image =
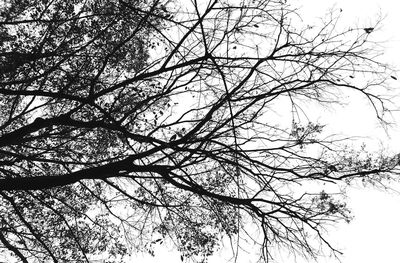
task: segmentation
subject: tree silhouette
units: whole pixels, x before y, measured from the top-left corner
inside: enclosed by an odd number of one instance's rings
[[[376,183],[389,178],[398,163],[397,157],[369,154],[363,147],[359,150],[348,147],[344,138],[327,135],[322,124],[306,120],[305,113],[309,104],[318,110],[320,106],[340,104],[346,92],[354,92],[367,99],[381,122],[388,103],[381,92],[389,76],[385,65],[375,61],[376,53],[369,39],[373,32],[363,27],[341,30],[336,28],[340,12],[330,12],[318,27],[302,25],[295,11],[283,1],[205,1],[181,4],[169,0],[61,1],[9,1],[3,4],[0,16],[0,108],[0,253],[23,262],[89,262],[98,256],[106,257],[108,262],[123,262],[133,251],[146,251],[153,254],[155,245],[165,242],[175,245],[184,259],[204,260],[216,251],[223,238],[228,237],[240,250],[241,242],[250,241],[259,245],[261,258],[268,261],[276,250],[283,247],[301,255],[316,256],[325,252],[339,253],[325,238],[325,227],[331,223],[351,219],[343,198],[344,193],[334,194],[321,190],[322,183],[341,185],[357,179]]]

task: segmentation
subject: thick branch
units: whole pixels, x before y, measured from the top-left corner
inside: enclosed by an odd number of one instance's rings
[[[160,172],[168,168],[165,166],[140,166],[132,164],[132,158],[129,157],[121,161],[97,167],[85,169],[63,175],[55,176],[42,176],[32,177],[8,178],[0,179],[0,191],[25,190],[38,190],[64,186],[73,184],[84,179],[104,179],[112,177],[118,177],[120,172]]]

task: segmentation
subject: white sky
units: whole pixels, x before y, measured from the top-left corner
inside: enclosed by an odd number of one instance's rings
[[[349,225],[338,226],[338,231],[331,235],[337,244],[344,248],[343,263],[353,263],[357,262],[370,263],[374,262],[395,263],[400,262],[399,238],[400,234],[400,194],[387,193],[369,188],[361,188],[349,190],[349,206],[352,210],[355,218]],[[393,65],[398,69],[400,68],[400,53],[399,49],[400,39],[400,32],[398,28],[400,24],[400,2],[393,0],[326,0],[322,1],[314,0],[300,1],[311,12],[317,12],[327,6],[335,4],[338,8],[342,8],[344,17],[350,23],[356,21],[361,24],[373,23],[378,13],[385,17],[380,29],[376,36],[376,40],[384,41],[385,53],[383,60]],[[400,131],[397,126],[389,133],[390,137],[384,136],[382,130],[374,129],[376,125],[363,119],[361,112],[357,112],[357,104],[351,106],[353,110],[349,115],[350,118],[341,117],[347,128],[356,133],[367,133],[371,136],[378,135],[393,152],[400,152],[400,139],[398,135]],[[400,115],[394,115],[395,120],[400,124]],[[393,82],[394,88],[399,88],[400,95],[400,84]],[[400,191],[400,184],[392,186]],[[354,118],[355,114],[359,117]]]
[[[388,263],[400,263],[400,251],[399,247],[400,241],[400,194],[389,193],[370,188],[350,188],[348,204],[356,218],[348,225],[339,225],[336,230],[331,233],[331,241],[344,251],[342,263],[354,263],[358,262],[369,263],[383,262]],[[400,32],[399,28],[400,22],[400,2],[392,0],[291,0],[303,6],[304,17],[323,16],[328,8],[334,5],[343,9],[343,23],[349,23],[349,27],[355,23],[367,26],[372,25],[379,14],[385,17],[380,31],[376,33],[376,40],[385,41],[383,45],[385,49],[384,61],[390,63],[400,70]],[[363,135],[372,137],[377,136],[394,152],[400,152],[400,136],[396,136],[400,131],[399,127],[394,127],[387,137],[382,129],[377,128],[377,123],[371,120],[371,115],[365,115],[367,119],[363,119],[363,108],[355,102],[341,112],[335,113],[331,121],[335,123],[341,123],[344,132]],[[147,263],[164,262],[176,263],[181,262],[179,255],[176,251],[169,251],[161,246],[156,252],[156,257],[145,255],[136,257],[134,261]],[[213,256],[210,262],[226,262],[224,255]],[[400,114],[394,117],[400,125]],[[400,82],[393,82],[399,89],[400,96]],[[332,263],[337,261],[327,259],[325,263]],[[400,184],[392,186],[400,191]],[[292,263],[284,259],[284,263]],[[299,263],[305,262],[299,259]],[[396,76],[400,77],[400,73]]]

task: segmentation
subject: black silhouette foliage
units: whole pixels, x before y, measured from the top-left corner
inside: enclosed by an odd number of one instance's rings
[[[378,86],[386,91],[387,67],[377,61],[369,37],[374,28],[336,29],[338,14],[332,11],[319,27],[296,24],[296,13],[284,1],[219,1],[182,3],[164,0],[60,1],[15,1],[0,3],[0,255],[23,262],[90,262],[101,257],[107,262],[129,262],[129,255],[140,250],[153,254],[158,245],[174,246],[180,251],[182,260],[204,261],[219,249],[224,238],[237,245],[233,252],[247,242],[259,246],[261,259],[267,261],[282,247],[294,253],[314,257],[324,253],[338,253],[325,237],[324,226],[342,220],[349,221],[351,216],[344,200],[344,194],[324,191],[323,183],[342,185],[357,180],[378,184],[391,177],[399,158],[370,154],[363,147],[359,150],[345,146],[345,140],[325,134],[325,125],[311,121],[305,114],[308,105],[325,106],[342,102],[342,94],[351,91],[368,100],[378,119],[383,122],[388,103]]]

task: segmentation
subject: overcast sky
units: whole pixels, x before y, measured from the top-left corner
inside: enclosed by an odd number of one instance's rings
[[[349,225],[340,226],[337,232],[331,235],[344,250],[343,263],[352,263],[357,262],[370,263],[375,262],[398,263],[400,259],[399,239],[400,235],[400,194],[392,193],[387,193],[369,188],[361,188],[349,190],[349,206],[353,211],[355,218]],[[400,24],[400,2],[392,0],[342,0],[338,1],[330,0],[319,1],[315,0],[302,0],[303,6],[310,11],[316,11],[333,4],[343,9],[344,18],[351,23],[357,21],[361,24],[373,24],[378,14],[385,16],[381,27],[377,33],[376,39],[384,42],[385,53],[383,60],[390,63],[399,70],[400,66],[400,54],[399,50],[400,38],[400,32],[398,28]],[[376,135],[382,139],[390,150],[400,152],[400,129],[396,127],[389,133],[390,137],[386,137],[383,132],[372,123],[367,121],[359,117],[357,123],[344,120],[355,133],[364,133],[367,129],[371,136]],[[394,88],[398,88],[400,94],[400,84],[393,82]],[[400,115],[394,115],[395,120],[400,123]],[[400,190],[399,185],[392,184],[395,189]],[[353,105],[354,110],[358,105]]]
[[[337,245],[344,252],[342,263],[354,263],[358,262],[369,263],[383,262],[388,263],[400,263],[400,250],[398,246],[400,242],[400,194],[385,192],[370,188],[361,187],[349,189],[349,198],[348,203],[355,217],[349,225],[340,225],[331,234],[332,243]],[[302,5],[304,16],[310,18],[316,15],[323,15],[329,7],[335,6],[344,10],[342,23],[349,23],[349,27],[355,23],[362,25],[373,25],[379,15],[385,17],[380,29],[375,36],[376,40],[384,41],[385,55],[383,59],[400,69],[400,31],[398,27],[400,23],[400,2],[393,0],[296,0],[292,0]],[[400,146],[400,131],[399,127],[394,127],[389,134],[389,138],[378,126],[376,122],[370,120],[371,116],[362,117],[362,108],[356,103],[351,105],[342,112],[335,115],[336,119],[331,121],[340,121],[344,131],[356,134],[370,136],[374,142],[374,136],[379,137],[394,153]],[[160,248],[156,257],[145,256],[136,258],[137,262],[181,262],[177,252],[169,251],[164,248]],[[213,257],[212,262],[225,262],[226,258],[222,255]],[[393,188],[400,190],[400,185],[393,184]],[[326,263],[338,262],[327,258]],[[395,119],[400,123],[400,117],[394,115]],[[400,93],[400,85],[394,82],[393,86],[397,85]],[[305,262],[299,259],[298,262]]]

